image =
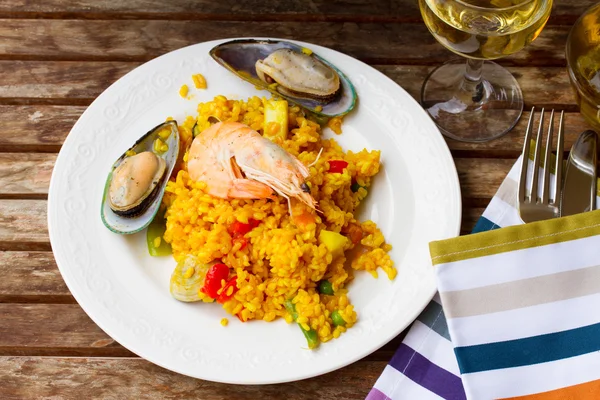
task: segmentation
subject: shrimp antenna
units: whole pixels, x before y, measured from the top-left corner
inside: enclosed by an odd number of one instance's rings
[[[322,146],[315,160],[306,167],[311,167],[315,165],[318,161],[319,160],[324,148]]]

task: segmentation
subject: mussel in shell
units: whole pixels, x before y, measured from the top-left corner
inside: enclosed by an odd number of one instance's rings
[[[129,234],[137,232],[147,227],[155,216],[161,203],[167,181],[175,166],[179,152],[179,135],[176,121],[168,121],[158,125],[143,136],[114,163],[111,171],[108,176],[103,195],[101,214],[104,225],[112,231],[121,234]]]
[[[316,58],[303,52],[299,52],[289,49],[278,49],[263,60],[258,60],[255,65],[258,77],[267,84],[277,83],[279,92],[292,97],[312,99],[319,101],[325,104],[333,101],[340,90],[340,82],[339,75],[331,68]]]
[[[149,151],[145,151],[125,158],[113,172],[111,181],[108,192],[108,199],[111,210],[117,214],[124,217],[135,217],[147,209],[151,202],[155,197],[166,174],[166,163],[164,159],[158,156],[153,152]]]
[[[338,68],[316,54],[311,50],[290,42],[273,40],[240,39],[222,43],[211,49],[210,54],[217,62],[241,78],[255,85],[323,117],[331,117],[345,115],[353,109],[357,100],[357,95],[354,87],[350,81]]]

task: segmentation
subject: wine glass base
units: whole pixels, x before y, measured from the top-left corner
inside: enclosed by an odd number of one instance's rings
[[[495,63],[488,61],[483,62],[482,80],[467,90],[465,83],[465,78],[466,63],[464,59],[447,62],[431,72],[423,85],[421,95],[421,103],[444,135],[456,140],[468,142],[485,142],[499,137],[510,131],[520,118],[523,108],[523,95],[516,80],[509,71]]]

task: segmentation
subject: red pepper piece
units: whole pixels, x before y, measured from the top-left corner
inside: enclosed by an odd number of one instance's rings
[[[237,292],[238,288],[236,283],[237,281],[237,276],[233,276],[225,285],[222,290],[221,293],[217,299],[217,302],[222,304],[232,298],[235,293]],[[229,288],[233,288],[230,294],[228,294]]]
[[[210,297],[214,299],[218,297],[218,291],[221,287],[221,280],[227,280],[229,273],[229,269],[226,265],[221,263],[217,263],[210,267],[206,275],[203,286],[201,291]]]
[[[348,166],[347,162],[343,160],[330,160],[328,161],[329,165],[329,169],[328,172],[335,173],[342,173],[344,169]]]
[[[249,223],[243,223],[239,221],[235,221],[231,226],[230,228],[230,232],[233,237],[243,236],[257,226],[261,222],[253,219],[249,219]]]

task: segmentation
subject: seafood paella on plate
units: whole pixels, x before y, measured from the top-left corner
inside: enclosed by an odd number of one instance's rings
[[[381,168],[379,150],[345,151],[334,138],[326,139],[322,136],[325,127],[342,134],[344,116],[355,107],[356,95],[351,82],[336,68],[306,48],[282,41],[232,41],[213,48],[210,53],[214,59],[240,77],[272,93],[273,97],[228,98],[222,95],[198,104],[196,113],[180,121],[168,120],[151,130],[117,160],[107,180],[102,207],[102,221],[115,233],[133,233],[147,227],[147,243],[151,255],[172,255],[176,263],[170,282],[170,295],[182,302],[216,303],[223,307],[222,326],[228,323],[226,316],[233,316],[243,322],[258,320],[269,322],[278,318],[297,323],[311,349],[340,335],[353,326],[359,316],[351,303],[351,283],[356,271],[365,271],[376,277],[382,271],[390,280],[395,278],[396,270],[388,253],[391,247],[373,221],[356,219],[357,208],[368,195],[371,183]],[[195,76],[194,81],[200,88],[204,83],[203,76]]]

